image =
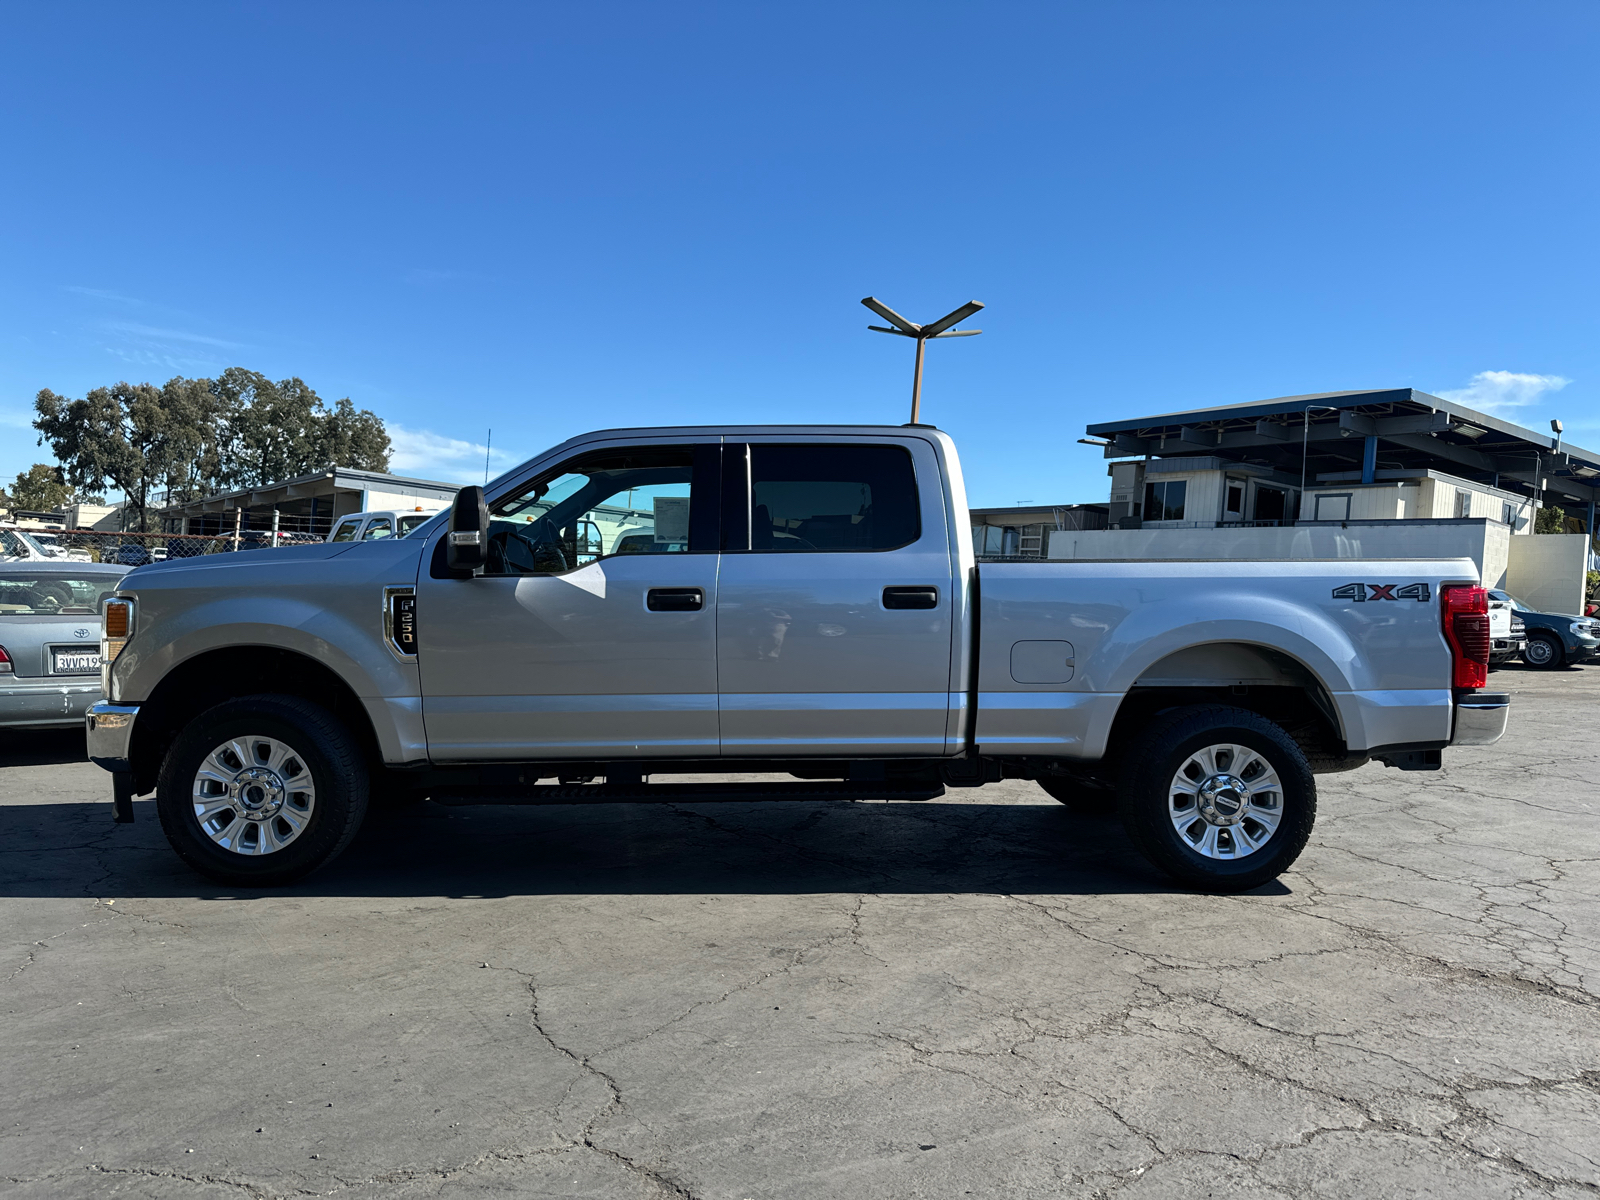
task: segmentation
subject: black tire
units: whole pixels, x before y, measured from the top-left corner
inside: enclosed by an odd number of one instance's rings
[[[1529,666],[1540,669],[1555,669],[1564,665],[1565,661],[1564,649],[1558,639],[1548,634],[1529,634],[1527,644],[1522,654],[1523,660]]]
[[[356,834],[368,809],[369,772],[358,744],[338,718],[316,703],[288,695],[256,695],[228,701],[199,714],[176,738],[163,761],[157,789],[157,812],[170,844],[186,863],[212,880],[235,886],[280,886],[297,881],[340,854]],[[250,855],[227,849],[202,829],[194,801],[197,772],[217,748],[231,739],[273,739],[290,749],[312,781],[314,799],[302,829],[278,850]],[[249,846],[248,831],[238,836]],[[255,845],[260,845],[262,831],[257,829]]]
[[[1094,791],[1084,787],[1076,781],[1065,777],[1047,777],[1036,781],[1043,791],[1078,816],[1107,816],[1116,809],[1114,794],[1104,791]]]
[[[1294,862],[1306,844],[1315,821],[1316,784],[1307,759],[1295,741],[1276,724],[1248,710],[1223,706],[1196,706],[1165,713],[1123,749],[1127,761],[1120,783],[1120,812],[1129,837],[1152,863],[1187,886],[1211,892],[1243,892],[1276,878]],[[1220,743],[1243,747],[1259,756],[1278,775],[1276,826],[1256,850],[1233,857],[1210,857],[1176,826],[1184,817],[1167,789],[1192,756]],[[1245,804],[1233,819],[1239,832],[1260,835],[1266,829]],[[1218,828],[1208,835],[1230,855],[1238,849],[1234,828]],[[1211,825],[1197,811],[1188,831]]]

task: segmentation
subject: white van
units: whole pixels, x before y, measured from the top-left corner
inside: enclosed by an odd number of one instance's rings
[[[375,540],[404,536],[440,512],[444,506],[427,508],[418,505],[415,509],[397,510],[377,510],[353,514],[337,519],[326,540],[330,542],[349,542],[361,540]]]

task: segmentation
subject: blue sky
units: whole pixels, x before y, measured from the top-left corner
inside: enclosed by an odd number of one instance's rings
[[[977,297],[984,336],[930,345],[923,414],[960,441],[973,504],[1104,500],[1104,462],[1076,440],[1090,421],[1312,391],[1403,385],[1452,394],[1539,429],[1560,415],[1574,443],[1600,445],[1596,145],[1600,8],[1591,3],[1213,3],[680,5],[108,4],[8,6],[0,55],[0,480],[49,455],[27,427],[33,394],[249,367],[376,410],[391,426],[400,471],[450,478],[481,477],[485,431],[492,426],[496,470],[576,432],[622,424],[906,420],[912,346],[865,330],[867,293],[922,321]]]

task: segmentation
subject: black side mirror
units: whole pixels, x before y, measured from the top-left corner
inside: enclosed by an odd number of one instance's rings
[[[476,486],[468,486],[460,489],[455,499],[446,540],[446,560],[450,570],[480,573],[487,562],[488,514],[483,488]]]

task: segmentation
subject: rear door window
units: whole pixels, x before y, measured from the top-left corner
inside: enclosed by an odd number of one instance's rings
[[[752,444],[750,448],[750,550],[756,551],[807,552],[886,551],[910,544],[920,537],[919,499],[911,454],[901,446]]]
[[[350,542],[355,540],[357,531],[361,524],[360,519],[344,521],[338,528],[331,540],[335,542]]]
[[[394,536],[393,523],[389,518],[375,518],[369,522],[362,536],[362,540],[381,540]]]

